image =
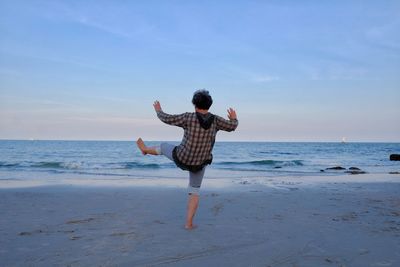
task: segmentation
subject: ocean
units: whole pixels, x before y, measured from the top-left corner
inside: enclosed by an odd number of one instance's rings
[[[22,180],[26,181],[33,180],[52,181],[73,179],[92,180],[127,180],[149,178],[155,179],[172,178],[187,178],[187,172],[178,169],[175,164],[163,156],[143,156],[137,148],[135,142],[121,141],[22,141],[0,140],[0,181]],[[389,155],[395,153],[400,154],[400,143],[313,143],[279,142],[216,142],[213,152],[214,159],[212,165],[208,166],[205,177],[213,179],[228,178],[290,176],[297,177],[315,175],[324,175],[329,176],[343,174],[351,167],[356,167],[368,173],[387,173],[400,171],[400,161],[389,161]],[[327,170],[328,167],[342,166],[347,170]],[[155,145],[161,142],[146,142],[146,145]],[[353,179],[358,179],[356,174]],[[169,142],[175,144],[179,142]]]

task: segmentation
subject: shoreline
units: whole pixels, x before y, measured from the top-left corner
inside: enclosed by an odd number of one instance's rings
[[[24,188],[0,189],[2,215],[0,219],[0,257],[4,266],[47,266],[51,265],[66,266],[225,266],[396,266],[400,264],[400,190],[399,177],[368,177],[364,177],[363,181],[348,181],[356,178],[352,175],[348,175],[339,181],[312,182],[304,178],[301,184],[289,179],[269,181],[268,185],[262,185],[249,181],[243,184],[234,184],[233,188],[215,187],[205,180],[200,198],[200,205],[195,222],[199,227],[191,232],[183,229],[187,196],[184,183],[184,187],[142,186],[100,186],[54,185]]]
[[[241,191],[243,186],[252,187],[275,187],[281,184],[294,184],[300,186],[311,186],[323,183],[378,183],[382,182],[391,183],[400,183],[400,173],[393,174],[383,173],[351,174],[317,175],[296,175],[274,176],[264,176],[258,175],[252,176],[244,174],[235,178],[205,177],[203,181],[202,189],[206,188],[235,191],[237,190]],[[185,177],[173,178],[169,177],[165,178],[151,177],[123,179],[110,178],[109,176],[100,176],[83,178],[83,176],[76,178],[71,178],[72,175],[61,176],[55,175],[58,178],[46,179],[35,178],[30,180],[14,178],[12,179],[0,179],[0,190],[11,188],[27,188],[47,186],[71,186],[94,187],[109,187],[113,188],[124,187],[133,187],[146,188],[150,187],[171,188],[186,188],[188,179]]]

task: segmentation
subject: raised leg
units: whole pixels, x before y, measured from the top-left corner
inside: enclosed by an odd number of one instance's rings
[[[149,154],[154,155],[159,155],[159,153],[156,149],[155,147],[148,147],[146,146],[141,138],[139,138],[136,142],[138,147],[141,151],[143,155]]]

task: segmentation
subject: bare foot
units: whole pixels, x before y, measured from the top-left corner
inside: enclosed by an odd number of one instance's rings
[[[188,230],[193,230],[197,228],[197,225],[193,225],[195,224],[191,225],[185,225],[185,229]]]
[[[147,148],[144,143],[142,139],[140,137],[136,142],[138,147],[141,151],[143,155],[146,155],[147,154],[146,149]]]

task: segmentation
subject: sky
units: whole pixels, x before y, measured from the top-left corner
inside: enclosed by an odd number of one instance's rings
[[[0,139],[125,140],[134,140],[140,136],[145,140],[181,140],[183,129],[165,125],[157,119],[152,105],[154,100],[159,100],[165,112],[173,114],[193,111],[191,100],[194,90],[208,89],[214,100],[211,112],[226,117],[226,110],[230,107],[237,109],[239,128],[233,133],[219,133],[218,141],[341,141],[344,136],[348,142],[400,142],[400,1],[307,1],[121,1],[76,1],[72,0],[48,1],[0,0]]]

